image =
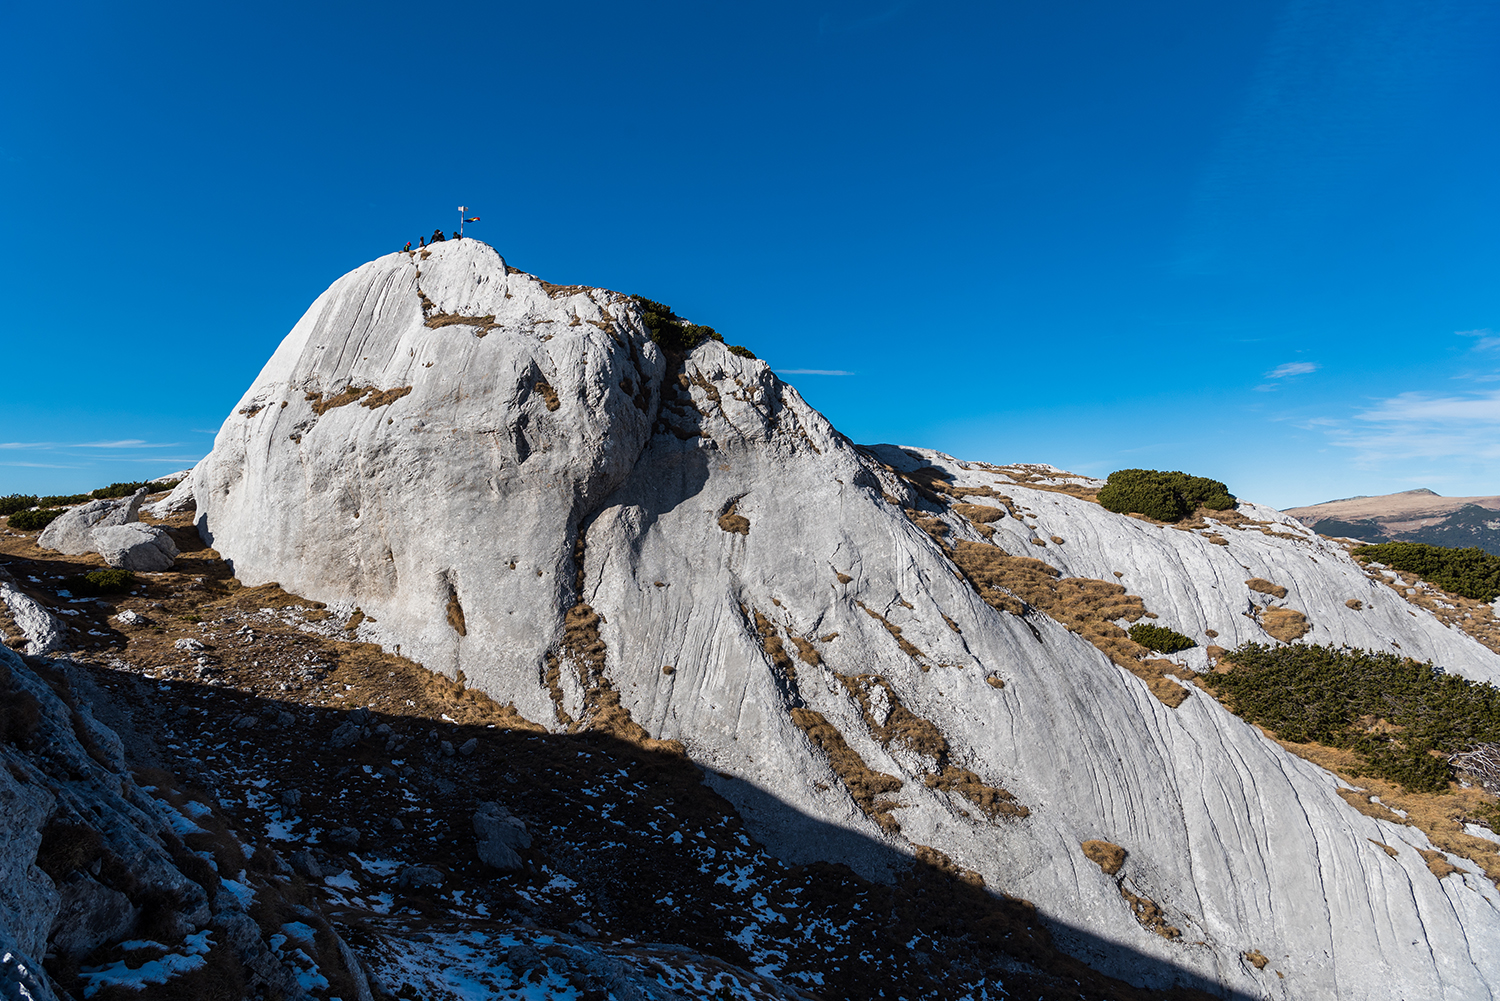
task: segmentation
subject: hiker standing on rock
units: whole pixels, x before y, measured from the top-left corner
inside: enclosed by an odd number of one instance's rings
[[[430,240],[431,243],[444,242],[445,238],[440,228],[434,230],[434,232]]]

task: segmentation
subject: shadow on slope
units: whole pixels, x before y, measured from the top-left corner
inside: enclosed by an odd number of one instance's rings
[[[882,842],[864,838],[864,848],[895,875],[890,885],[866,880],[844,866],[824,863],[783,864],[753,842],[732,805],[705,785],[702,771],[687,759],[591,732],[563,735],[389,713],[327,708],[187,682],[151,682],[128,671],[93,668],[92,672],[140,767],[161,766],[199,789],[233,819],[242,839],[287,856],[323,899],[325,913],[378,971],[383,943],[466,929],[494,938],[515,929],[545,928],[619,952],[647,942],[684,947],[745,971],[754,969],[816,997],[994,997],[997,981],[1010,995],[1052,998],[1178,998],[1237,995],[1200,983],[1194,974],[1072,928],[1054,930],[1079,951],[1106,956],[1142,982],[1182,985],[1167,990],[1131,988],[1062,952],[1030,903],[990,892],[941,863],[916,862]],[[481,862],[472,817],[484,802],[498,802],[524,821],[533,839],[520,870],[504,873]],[[438,998],[442,990],[415,980],[383,983],[384,997]],[[809,837],[861,838],[799,813]],[[584,997],[603,997],[604,985],[574,970]],[[765,807],[791,817],[794,809],[765,792]],[[433,872],[413,879],[413,865]]]

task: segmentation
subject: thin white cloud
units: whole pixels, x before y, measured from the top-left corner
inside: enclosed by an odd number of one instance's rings
[[[852,376],[857,374],[851,371],[837,370],[803,369],[777,369],[777,373],[783,375],[808,375],[831,376]]]
[[[1490,328],[1480,328],[1471,330],[1455,331],[1456,336],[1477,338],[1472,350],[1481,351],[1493,349],[1500,346],[1500,334]]]
[[[151,443],[144,440],[130,439],[128,440],[106,441],[79,443],[69,445],[66,447],[79,448],[122,449],[153,448],[167,448],[180,447],[183,443]]]
[[[1500,460],[1500,390],[1465,396],[1436,396],[1414,392],[1381,400],[1346,421],[1333,422],[1328,430],[1333,444],[1354,450],[1359,462],[1366,465],[1389,461],[1450,459],[1467,462]]]
[[[1269,379],[1276,379],[1312,373],[1320,367],[1318,363],[1310,362],[1289,362],[1278,366],[1263,376]]]
[[[4,442],[0,444],[0,449],[19,449],[55,447],[55,443],[43,442]]]

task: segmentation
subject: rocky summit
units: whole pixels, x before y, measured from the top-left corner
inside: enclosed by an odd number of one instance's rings
[[[1391,653],[1477,683],[1500,679],[1500,629],[1491,606],[1350,556],[1351,546],[1250,501],[1169,523],[1100,506],[1101,482],[1043,465],[968,463],[927,449],[852,444],[763,363],[711,339],[680,353],[653,341],[644,301],[603,289],[553,285],[509,266],[485,243],[459,239],[378,259],[339,279],[301,318],[225,421],[208,456],[163,500],[64,515],[52,540],[15,530],[0,538],[12,706],[0,788],[9,827],[0,872],[5,998],[224,988],[219,997],[464,998],[1489,998],[1500,986],[1500,841],[1485,814],[1497,801],[1478,779],[1426,795],[1362,772],[1351,750],[1262,730],[1213,694],[1236,649],[1290,644]],[[117,524],[165,554],[120,595],[86,598],[67,586],[87,569],[120,564]]]

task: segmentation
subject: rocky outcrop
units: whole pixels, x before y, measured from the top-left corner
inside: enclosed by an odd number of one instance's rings
[[[71,996],[90,996],[104,983],[141,989],[171,974],[197,973],[212,980],[232,968],[250,988],[263,983],[289,998],[308,998],[294,973],[276,959],[265,934],[243,911],[257,893],[275,899],[281,888],[274,880],[222,868],[229,859],[251,857],[209,805],[185,799],[167,775],[149,789],[135,783],[119,736],[96,720],[83,693],[92,684],[67,661],[27,661],[0,646],[0,875],[0,1000],[47,999],[61,996],[42,964],[58,959],[71,982],[64,986]],[[182,838],[209,837],[213,828],[223,840],[201,855],[185,846]],[[125,960],[115,959],[120,942],[137,938]]]
[[[138,513],[146,495],[146,488],[142,488],[129,498],[92,500],[67,510],[48,525],[37,539],[40,548],[72,555],[96,551],[93,535],[95,529],[124,525],[139,522]]]
[[[467,239],[377,260],[336,281],[293,329],[224,424],[194,479],[200,531],[249,586],[273,581],[357,617],[358,634],[470,683],[552,729],[601,728],[639,741],[678,741],[766,844],[790,862],[841,861],[868,875],[889,878],[891,861],[868,852],[869,838],[1034,902],[1060,942],[1102,970],[1155,987],[1194,986],[1266,997],[1485,996],[1500,985],[1500,893],[1470,866],[1441,883],[1421,853],[1435,850],[1418,831],[1353,812],[1330,773],[1291,755],[1192,687],[1206,655],[1144,660],[1117,638],[1120,623],[1151,617],[1208,645],[1291,636],[1429,656],[1474,679],[1500,676],[1495,654],[1371,583],[1347,554],[1276,512],[1248,504],[1213,521],[1171,527],[1107,512],[1089,499],[1088,485],[1039,467],[1007,471],[917,450],[856,448],[764,365],[709,342],[684,357],[667,357],[650,340],[632,301],[606,290],[552,286],[510,268],[488,247]],[[1119,847],[1122,866],[1108,874],[1080,848],[1090,841]]]
[[[109,566],[134,571],[159,571],[171,568],[179,551],[166,530],[139,523],[139,513],[148,489],[143,487],[130,497],[117,500],[93,500],[66,511],[47,526],[38,539],[38,547],[71,555],[97,551]]]
[[[154,572],[172,568],[179,551],[168,532],[158,527],[136,523],[95,528],[92,535],[93,547],[109,566],[133,571]]]
[[[493,802],[484,802],[473,816],[473,828],[478,840],[477,849],[480,859],[488,865],[503,871],[521,869],[523,862],[519,852],[531,846],[531,838],[523,821],[513,816],[508,809]]]
[[[17,587],[14,578],[5,570],[0,567],[0,598],[20,634],[19,639],[25,639],[23,650],[26,654],[40,656],[63,648],[65,641],[64,627],[52,613],[40,602]]]

